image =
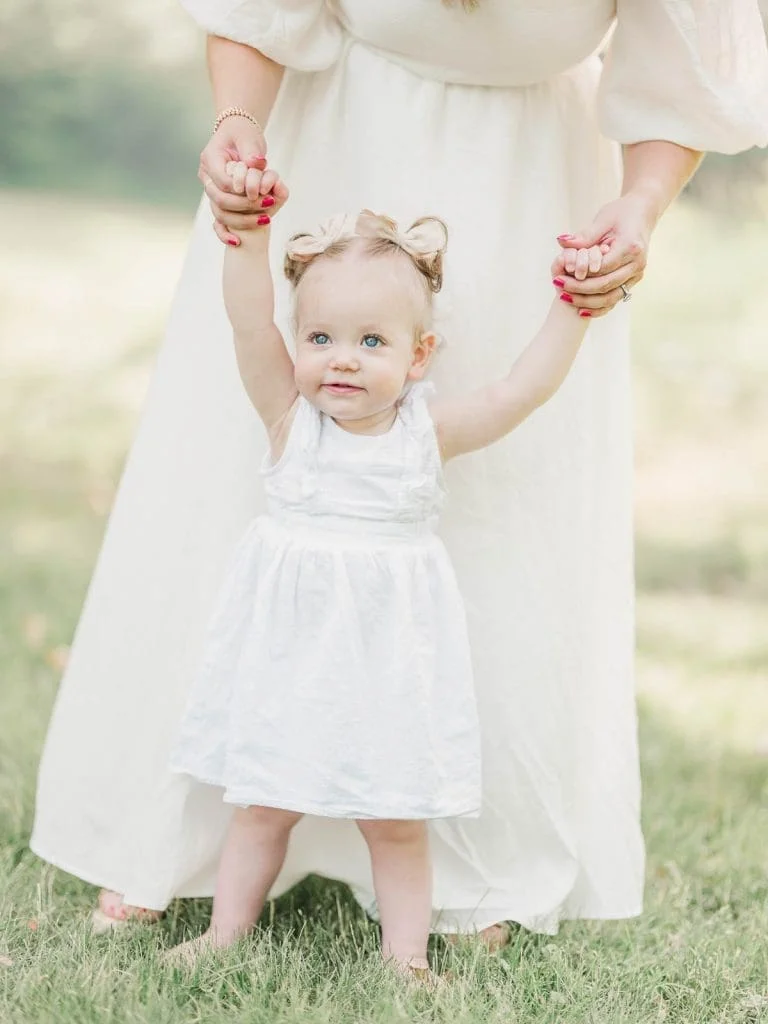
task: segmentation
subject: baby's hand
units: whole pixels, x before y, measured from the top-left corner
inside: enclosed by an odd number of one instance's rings
[[[610,245],[606,242],[589,248],[573,249],[563,249],[556,258],[552,267],[554,277],[564,272],[579,281],[584,280],[587,276],[594,275],[600,272],[602,265],[602,256],[610,250]]]
[[[553,284],[557,290],[561,301],[574,307],[581,317],[590,317],[594,314],[588,309],[580,308],[577,299],[567,290],[568,282],[565,275],[570,275],[572,281],[583,281],[589,276],[599,274],[602,266],[603,255],[610,250],[610,244],[604,242],[589,248],[571,249],[564,249],[556,258],[551,267]]]
[[[289,196],[288,188],[275,171],[251,167],[240,161],[229,161],[226,166],[226,171],[232,182],[233,192],[227,194],[227,209],[223,209],[212,202],[212,208],[216,218],[214,228],[221,241],[234,245],[239,244],[239,237],[237,233],[269,225],[273,216],[282,208]],[[254,201],[258,206],[254,212]]]

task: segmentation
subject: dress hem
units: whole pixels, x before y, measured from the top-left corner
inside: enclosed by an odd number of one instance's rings
[[[170,771],[177,774],[183,774],[193,778],[196,782],[225,790],[222,799],[224,803],[240,807],[261,806],[314,816],[342,820],[437,820],[449,818],[479,818],[482,808],[474,801],[462,805],[460,809],[445,808],[427,813],[403,813],[402,808],[393,806],[382,811],[372,812],[345,808],[334,808],[299,799],[289,799],[278,802],[274,799],[255,797],[243,791],[230,790],[218,780],[200,775],[187,769],[171,765]]]
[[[84,870],[79,868],[75,868],[72,863],[63,858],[45,852],[42,846],[34,839],[29,839],[29,848],[33,854],[43,861],[92,886],[124,896],[125,887],[111,880],[105,881],[106,876],[97,871],[93,871],[89,868]],[[170,900],[164,903],[156,899],[149,899],[130,904],[150,910],[164,912],[170,904]],[[189,898],[204,898],[201,896],[190,896]]]
[[[536,934],[557,935],[558,925],[568,921],[611,921],[628,920],[639,917],[643,911],[642,903],[633,902],[630,908],[577,914],[564,913],[552,929],[534,926],[534,915],[522,915],[511,907],[494,908],[494,921],[485,922],[486,913],[474,924],[473,931],[504,921],[515,923]],[[124,895],[122,886],[111,880],[105,881],[106,876],[90,869],[75,868],[72,863],[63,858],[45,853],[42,846],[35,840],[30,840],[29,848],[40,859],[88,884]],[[165,902],[154,898],[134,896],[132,905],[164,913],[175,899],[210,899],[214,896],[213,887],[200,886],[189,889],[182,888]],[[449,925],[443,928],[437,927],[432,929],[431,934],[471,934],[470,930],[464,933]],[[444,907],[433,910],[448,917],[449,913]],[[457,913],[453,907],[451,913]]]

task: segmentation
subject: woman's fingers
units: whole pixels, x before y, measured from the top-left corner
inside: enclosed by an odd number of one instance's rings
[[[228,166],[237,155],[231,148],[218,144],[215,135],[201,155],[198,176],[204,183],[206,179],[211,179],[220,190],[227,192],[233,192],[233,184],[231,175],[227,171]]]
[[[624,265],[613,271],[606,274],[601,274],[581,280],[565,274],[556,275],[552,282],[566,292],[579,297],[606,294],[617,288],[622,284],[627,284],[630,280],[634,282],[639,281],[643,275],[643,268],[633,263]]]
[[[604,309],[607,311],[611,309],[619,302],[623,301],[624,297],[624,292],[619,288],[615,288],[608,292],[597,295],[587,296],[574,296],[574,307],[578,309],[586,309],[593,311]],[[628,290],[641,279],[637,278],[631,279],[624,285]]]
[[[217,218],[226,220],[233,215],[248,214],[260,214],[263,210],[276,204],[265,201],[270,197],[258,195],[256,199],[251,199],[246,196],[223,192],[213,183],[212,179],[207,179],[204,188],[205,192],[211,203],[212,210]]]
[[[241,243],[237,232],[254,230],[266,226],[288,199],[289,191],[276,172],[252,164],[265,165],[265,160],[250,160],[246,162],[230,158],[225,165],[231,191],[219,188],[216,182],[201,169],[200,176],[214,216],[214,231],[222,242],[233,245]]]
[[[235,117],[223,121],[218,131],[212,135],[200,156],[200,177],[210,177],[221,191],[234,192],[232,177],[227,173],[226,164],[232,161],[244,161],[248,168],[263,170],[266,165],[266,142],[261,131],[257,130],[249,121]]]
[[[216,205],[222,209],[235,213],[254,212],[258,207],[259,200],[254,201],[246,196],[237,195],[225,192],[219,189],[210,177],[204,180],[204,190],[211,203]]]
[[[215,219],[220,222],[231,232],[239,233],[237,232],[252,230],[260,226],[258,220],[266,215],[272,216],[272,209],[250,213],[235,214],[211,204],[211,210]]]
[[[240,241],[238,236],[229,231],[224,224],[217,220],[213,221],[213,228],[219,240],[226,244],[233,245],[238,245]]]
[[[248,203],[241,210],[231,210],[231,205],[235,197],[223,195],[220,197],[226,201],[224,207],[215,201],[211,201],[211,209],[216,220],[222,223],[225,228],[235,232],[252,230],[265,225],[258,221],[266,215],[272,218],[279,212],[289,197],[289,191],[283,182],[278,179],[271,194],[262,197],[255,203],[243,197],[239,197],[241,203]]]
[[[624,292],[618,285],[606,291],[587,295],[573,293],[561,290],[561,295],[566,297],[562,300],[570,303],[575,310],[589,310],[593,316],[605,314],[615,307],[617,303],[624,300],[625,296]],[[642,275],[638,274],[622,282],[628,290],[642,279]]]

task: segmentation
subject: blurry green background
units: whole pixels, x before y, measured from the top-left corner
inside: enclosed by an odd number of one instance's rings
[[[200,34],[171,0],[113,5],[94,0],[3,0],[0,17],[0,482],[0,877],[8,869],[0,895],[9,944],[31,938],[14,930],[25,916],[54,921],[62,893],[82,910],[90,894],[42,866],[25,850],[32,816],[35,768],[52,701],[163,329],[199,194],[197,158],[211,123]],[[671,971],[677,962],[689,996],[719,1006],[752,1006],[750,1018],[726,1014],[723,1020],[757,1020],[768,1002],[760,1003],[768,926],[768,539],[768,167],[765,153],[755,151],[733,158],[711,158],[659,228],[653,242],[648,273],[634,300],[637,469],[638,677],[641,707],[646,832],[649,842],[649,912],[637,928],[652,960]],[[615,969],[631,971],[633,960],[617,945]],[[633,999],[652,998],[638,983]],[[718,1020],[714,1014],[670,1019]]]

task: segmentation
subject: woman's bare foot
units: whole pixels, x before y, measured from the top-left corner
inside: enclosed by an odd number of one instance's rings
[[[456,944],[463,939],[473,939],[484,944],[490,952],[496,952],[510,943],[512,931],[510,925],[506,922],[501,922],[487,927],[475,933],[447,933],[442,936],[449,943]]]
[[[160,920],[163,912],[132,905],[125,904],[122,895],[110,890],[100,890],[98,898],[98,906],[92,913],[91,917],[92,929],[98,935],[124,926],[129,923],[154,924]]]

